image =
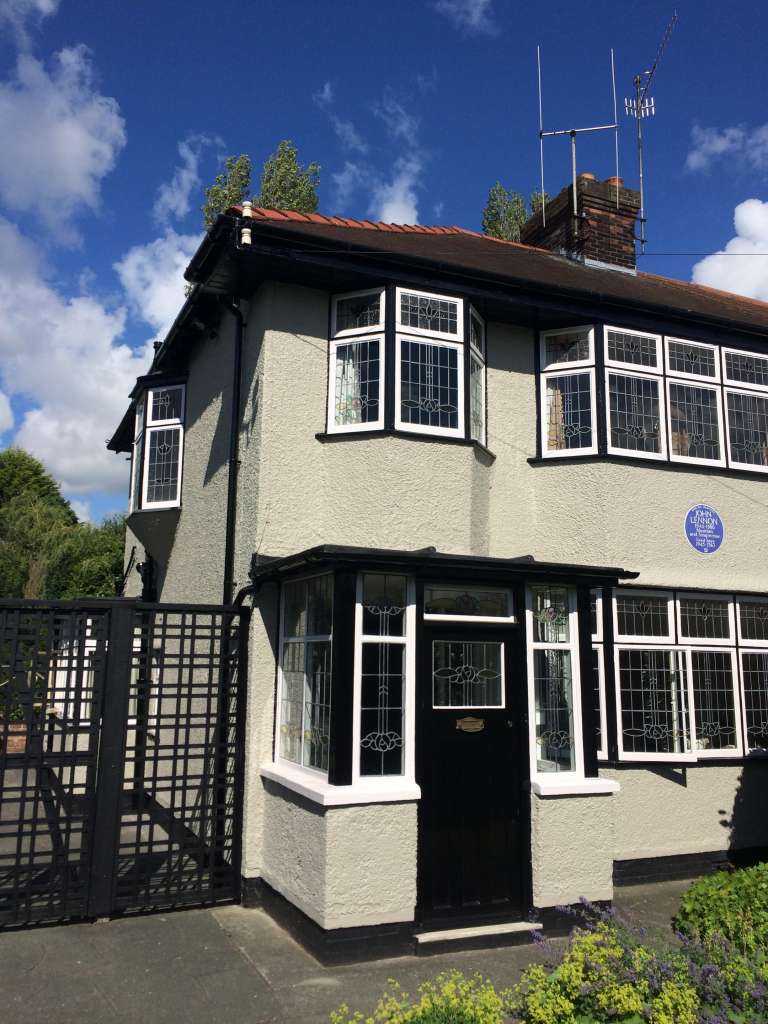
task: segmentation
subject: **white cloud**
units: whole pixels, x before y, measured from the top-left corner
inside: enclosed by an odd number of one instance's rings
[[[492,0],[437,0],[434,7],[438,12],[448,17],[454,24],[458,28],[473,32],[489,34],[495,32],[496,28],[492,15]]]
[[[12,409],[8,397],[2,392],[0,392],[0,436],[12,428],[14,424],[14,418]]]
[[[71,499],[70,504],[79,521],[83,523],[89,523],[93,522],[91,508],[89,502],[84,500]]]
[[[417,157],[400,157],[395,163],[391,180],[387,182],[379,182],[374,185],[369,212],[370,216],[387,223],[410,224],[418,224],[418,204],[416,192],[422,169],[421,160]]]
[[[95,210],[99,207],[101,179],[112,170],[117,156],[126,142],[125,126],[116,101],[99,93],[95,86],[92,64],[86,46],[64,48],[54,55],[50,72],[40,62],[25,53],[18,57],[14,76],[0,85],[0,197],[11,210],[34,213],[58,238],[72,242],[77,237],[71,223],[73,216],[83,209]]]
[[[312,96],[313,101],[320,107],[325,107],[330,105],[334,99],[334,91],[330,81],[326,81],[320,90],[316,91]]]
[[[164,235],[146,244],[133,247],[114,266],[123,287],[132,312],[151,326],[157,333],[157,337],[163,337],[173,322],[183,303],[185,283],[183,274],[203,235],[181,235],[169,228]]]
[[[37,22],[56,13],[60,0],[0,0],[0,25],[8,23],[14,33],[18,46],[24,48],[29,45],[28,22]]]
[[[368,146],[360,134],[352,123],[333,116],[331,119],[334,129],[343,147],[349,150],[363,154],[367,152]]]
[[[691,147],[686,158],[686,170],[694,172],[708,172],[716,160],[725,156],[755,170],[764,171],[768,168],[768,123],[749,130],[743,124],[720,129],[703,127],[695,122],[691,130]]]
[[[693,267],[692,277],[695,282],[768,302],[768,203],[752,197],[739,204],[734,211],[734,225],[736,234],[720,252],[706,257]]]
[[[374,114],[384,121],[390,134],[395,140],[403,142],[411,146],[417,145],[420,119],[406,110],[401,103],[390,94],[386,94],[380,103],[376,104],[374,108]]]
[[[170,181],[162,184],[159,188],[153,208],[153,216],[159,225],[167,225],[172,217],[182,219],[190,212],[192,194],[200,188],[201,182],[199,167],[204,150],[210,146],[223,147],[222,139],[199,134],[195,134],[178,143],[178,152],[182,162],[175,169]]]

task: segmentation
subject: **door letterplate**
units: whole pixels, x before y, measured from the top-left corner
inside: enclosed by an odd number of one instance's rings
[[[483,730],[485,726],[485,720],[481,718],[471,717],[464,717],[456,720],[456,729],[462,731],[472,733],[478,732]]]

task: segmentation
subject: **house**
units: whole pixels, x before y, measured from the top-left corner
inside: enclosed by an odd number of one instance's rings
[[[637,271],[634,238],[639,195],[618,180],[580,176],[575,219],[567,188],[524,228],[524,244],[507,243],[454,227],[403,226],[254,208],[247,203],[218,217],[186,271],[192,290],[108,446],[132,458],[128,551],[143,571],[130,574],[128,593],[164,601],[252,602],[241,869],[247,890],[327,957],[401,951],[451,928],[510,935],[533,913],[553,927],[563,904],[610,900],[618,883],[695,874],[730,857],[755,858],[768,846],[768,572],[764,542],[768,478],[768,304]]]

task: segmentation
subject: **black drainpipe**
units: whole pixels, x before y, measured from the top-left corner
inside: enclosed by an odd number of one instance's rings
[[[233,368],[232,403],[229,446],[227,502],[224,564],[223,603],[228,605],[232,602],[234,586],[234,559],[239,453],[242,357],[244,322],[237,297],[233,297],[227,307],[235,318],[235,334]]]

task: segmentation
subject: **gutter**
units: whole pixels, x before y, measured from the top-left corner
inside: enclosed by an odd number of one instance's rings
[[[242,367],[242,354],[244,330],[244,320],[237,297],[233,297],[227,307],[235,318],[235,335],[233,359],[233,373],[228,468],[227,500],[223,581],[223,602],[226,606],[232,602],[234,587],[234,565],[239,456]]]

